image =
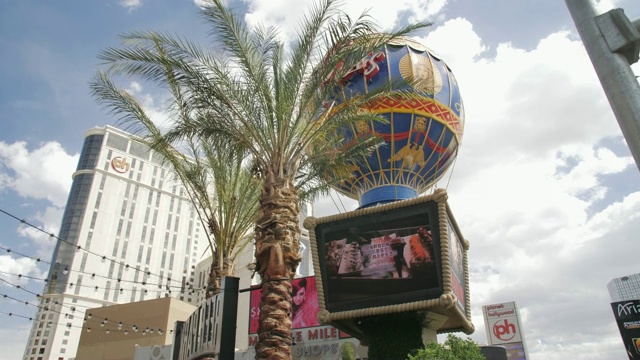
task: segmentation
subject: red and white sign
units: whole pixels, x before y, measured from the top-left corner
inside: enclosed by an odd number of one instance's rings
[[[495,345],[518,342],[522,342],[521,329],[518,313],[514,302],[505,303],[483,306],[483,313],[489,342],[491,345]]]

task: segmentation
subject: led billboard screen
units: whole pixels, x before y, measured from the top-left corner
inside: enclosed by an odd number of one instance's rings
[[[436,202],[430,201],[391,210],[373,212],[336,221],[318,224],[314,229],[327,310],[333,312],[403,303],[420,300],[437,298],[443,293],[440,259],[440,232],[438,224],[438,208]]]
[[[630,300],[628,301],[624,301],[611,303],[612,309],[629,359],[640,359],[640,300]]]
[[[457,305],[463,314],[466,314],[466,302],[464,268],[464,247],[456,230],[456,228],[448,217],[447,221],[449,241],[449,254],[451,270],[451,287],[453,292],[456,296],[457,301]]]

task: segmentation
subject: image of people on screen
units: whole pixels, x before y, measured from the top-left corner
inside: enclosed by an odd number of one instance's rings
[[[351,277],[389,279],[405,279],[414,277],[424,272],[426,266],[432,266],[435,261],[433,242],[430,231],[424,227],[410,227],[412,228],[398,229],[352,234],[344,238],[328,241],[325,245],[326,252],[325,259],[328,274],[330,278],[340,278]]]

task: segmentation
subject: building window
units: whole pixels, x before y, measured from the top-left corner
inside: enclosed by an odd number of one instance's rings
[[[117,135],[113,133],[109,133],[109,135],[107,139],[107,145],[122,151],[127,151],[128,139]]]

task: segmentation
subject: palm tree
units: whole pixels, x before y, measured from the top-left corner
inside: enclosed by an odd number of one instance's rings
[[[221,0],[210,0],[202,10],[203,18],[211,24],[214,49],[206,51],[185,39],[154,32],[138,32],[124,35],[125,48],[109,48],[100,54],[112,75],[137,76],[168,88],[172,94],[175,122],[165,135],[167,142],[198,138],[199,144],[225,142],[246,150],[252,160],[254,173],[262,182],[258,216],[255,226],[256,247],[255,252],[256,268],[261,277],[262,293],[256,359],[289,359],[291,340],[291,283],[300,260],[299,251],[299,201],[304,197],[317,195],[328,190],[327,180],[346,173],[353,155],[361,155],[376,139],[349,147],[341,146],[340,127],[360,121],[384,121],[383,116],[367,111],[367,105],[379,98],[390,94],[388,90],[382,89],[351,98],[337,106],[327,103],[350,68],[372,51],[379,48],[392,39],[428,25],[420,22],[382,35],[366,14],[354,20],[339,10],[334,0],[321,0],[303,17],[294,43],[288,48],[280,41],[275,28],[247,27],[240,17],[226,8]]]
[[[254,177],[244,160],[244,154],[241,149],[229,147],[221,143],[208,143],[206,147],[189,140],[184,145],[190,157],[177,150],[166,140],[161,131],[152,121],[137,101],[127,91],[119,90],[105,74],[101,72],[92,84],[93,95],[120,117],[121,121],[130,122],[128,130],[141,136],[141,140],[161,155],[164,161],[169,163],[192,201],[194,210],[202,224],[209,232],[205,232],[212,258],[206,293],[207,299],[221,291],[221,280],[224,276],[233,275],[233,268],[238,256],[253,239],[248,234],[255,223],[260,193],[260,180]]]

